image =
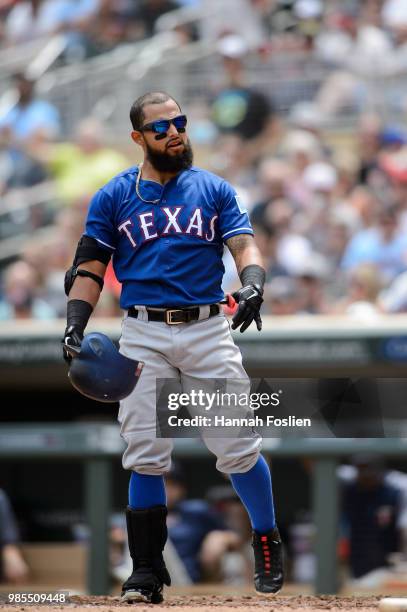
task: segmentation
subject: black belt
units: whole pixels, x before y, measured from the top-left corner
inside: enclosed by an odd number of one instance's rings
[[[149,321],[164,322],[171,326],[198,320],[200,315],[200,307],[193,307],[195,308],[181,309],[172,309],[154,310],[147,308],[146,309]],[[219,314],[221,308],[216,304],[211,304],[209,310],[209,318]],[[132,307],[128,310],[128,316],[137,319],[139,315],[139,311],[136,308]]]

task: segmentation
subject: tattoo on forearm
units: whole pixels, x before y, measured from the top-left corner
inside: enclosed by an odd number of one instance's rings
[[[231,252],[232,256],[236,259],[246,248],[254,245],[253,237],[248,234],[240,234],[235,236],[234,236],[227,240],[226,243]]]
[[[255,264],[261,266],[263,265],[262,258],[254,239],[252,235],[246,234],[240,234],[227,239],[226,243],[235,261],[238,273],[240,273],[244,267]]]

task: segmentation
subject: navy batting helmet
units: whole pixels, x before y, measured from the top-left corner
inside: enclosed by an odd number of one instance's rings
[[[117,402],[128,396],[134,389],[145,363],[130,359],[121,354],[111,340],[105,334],[95,332],[85,335],[80,351],[77,356],[72,359],[68,375],[73,386],[82,394],[92,399],[102,402]]]

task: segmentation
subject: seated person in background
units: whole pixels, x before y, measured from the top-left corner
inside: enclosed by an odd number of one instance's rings
[[[124,155],[107,144],[105,131],[103,125],[96,119],[91,116],[82,120],[76,127],[74,138],[74,142],[50,143],[44,143],[31,152],[37,159],[47,167],[51,177],[56,180],[57,192],[58,196],[68,202],[92,193],[104,185],[110,176],[117,174],[130,163]],[[86,167],[86,172],[82,171]]]
[[[3,294],[0,300],[0,321],[8,320],[27,319],[48,320],[56,317],[56,311],[43,299],[39,295],[40,291],[38,285],[38,272],[27,262],[21,260],[13,263],[5,270],[3,280]]]
[[[35,82],[22,74],[14,74],[15,103],[10,105],[4,104],[0,110],[0,194],[11,188],[27,187],[37,184],[47,179],[48,173],[41,160],[37,159],[36,150],[38,146],[43,145],[56,138],[60,130],[59,114],[56,108],[48,102],[39,98],[35,92]]]
[[[400,551],[401,545],[400,532],[398,526],[398,519],[401,507],[401,495],[398,489],[384,480],[385,471],[380,458],[373,455],[357,455],[351,460],[357,471],[355,481],[344,484],[343,497],[343,508],[344,518],[349,531],[350,557],[350,567],[353,578],[359,578],[376,569],[388,566],[390,553]]]
[[[91,24],[97,13],[100,4],[100,0],[19,0],[13,2],[14,5],[4,20],[4,32],[5,42],[9,45],[19,44],[40,38],[51,37],[57,34],[65,33],[68,45],[77,42],[80,33],[86,30]]]
[[[239,531],[233,524],[225,526],[221,513],[214,510],[208,502],[200,499],[186,499],[187,489],[185,475],[179,464],[172,462],[173,467],[166,477],[166,489],[168,513],[167,522],[169,536],[164,551],[164,559],[171,573],[173,585],[186,585],[203,581],[212,581],[229,580],[230,571],[226,553],[233,552],[241,556],[244,543]],[[132,565],[127,546],[124,546],[127,541],[124,516],[117,516],[112,519],[110,534],[111,556],[111,576],[121,582],[131,569]],[[251,540],[251,530],[249,522],[249,537]],[[253,572],[251,567],[250,578]]]
[[[197,499],[186,499],[187,491],[186,480],[181,467],[173,462],[173,468],[166,476],[166,484],[168,515],[167,521],[169,538],[192,581],[199,582],[205,579],[210,580],[221,580],[220,567],[223,555],[228,551],[240,547],[240,537],[235,533],[226,529],[220,517],[210,507],[207,502]]]
[[[59,113],[55,107],[48,102],[37,97],[35,90],[35,81],[26,77],[23,73],[14,74],[14,82],[17,95],[17,100],[15,105],[3,114],[0,114],[0,134],[6,132],[9,136],[12,145],[19,145],[26,144],[28,140],[36,143],[55,139],[59,135],[60,127]]]
[[[21,583],[28,577],[28,568],[22,556],[18,546],[19,542],[19,535],[16,522],[15,517],[8,498],[5,492],[0,489],[0,580],[5,582],[16,583]]]
[[[224,584],[238,584],[240,585],[250,583],[254,568],[252,552],[252,532],[250,522],[246,511],[236,492],[231,484],[212,486],[207,492],[206,498],[213,509],[218,512],[225,524],[226,528],[231,530],[238,535],[239,541],[239,546],[227,552],[223,555],[222,562],[222,576]]]

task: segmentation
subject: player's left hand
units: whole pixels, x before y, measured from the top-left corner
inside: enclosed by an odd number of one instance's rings
[[[232,329],[236,329],[240,327],[240,332],[243,333],[250,325],[255,320],[258,331],[262,330],[262,322],[260,314],[260,310],[263,300],[262,296],[263,292],[260,286],[256,285],[247,285],[232,294],[232,296],[238,304],[238,309],[232,320]]]

